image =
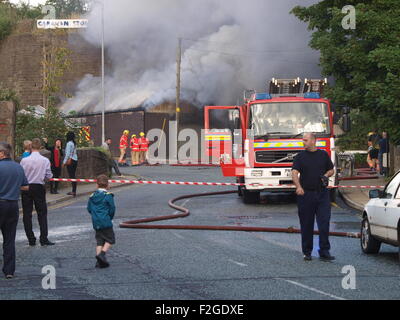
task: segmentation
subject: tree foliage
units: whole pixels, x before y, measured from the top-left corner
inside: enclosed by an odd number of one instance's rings
[[[38,19],[41,15],[41,6],[33,7],[28,4],[23,2],[17,5],[4,0],[0,0],[0,41],[4,39],[10,35],[18,21],[26,19]]]
[[[48,138],[50,145],[53,145],[56,139],[59,138],[65,143],[65,136],[68,131],[74,131],[77,137],[78,137],[77,142],[79,146],[87,146],[84,140],[80,138],[81,133],[80,130],[80,125],[76,122],[64,119],[64,115],[54,106],[51,103],[47,109],[46,109],[44,114],[35,113],[35,108],[31,107],[26,108],[23,112],[18,112],[16,119],[16,155],[21,155],[23,151],[23,140],[31,140],[34,138]]]
[[[8,89],[1,89],[0,87],[0,101],[12,101],[14,104],[16,108],[16,110],[19,110],[20,106],[20,100],[18,96],[15,91]]]
[[[56,9],[56,14],[57,19],[64,19],[69,18],[72,16],[79,16],[87,12],[88,8],[88,5],[89,1],[87,0],[48,0],[47,2],[46,0],[46,5],[51,5],[55,7]]]
[[[60,93],[64,74],[70,68],[71,64],[71,58],[72,51],[66,47],[64,47],[50,43],[47,49],[46,48],[46,53],[42,61],[42,63],[44,74],[44,84],[42,90],[44,97],[44,106],[46,109],[49,104],[49,99],[56,99],[54,97]]]
[[[326,94],[333,102],[352,107],[367,121],[362,125],[367,126],[366,131],[376,126],[382,130],[388,130],[394,142],[400,143],[400,94],[400,8],[398,0],[324,0],[309,7],[296,6],[291,12],[301,20],[308,23],[308,28],[313,31],[310,46],[321,53],[320,65],[324,76],[332,76],[335,80],[335,84],[326,90]],[[342,27],[342,21],[345,16],[342,12],[342,8],[347,5],[353,5],[356,10],[356,28],[347,30]],[[358,133],[350,133],[354,136]]]

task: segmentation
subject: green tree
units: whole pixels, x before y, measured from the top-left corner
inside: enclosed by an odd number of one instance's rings
[[[87,12],[88,8],[88,5],[89,1],[87,0],[48,0],[45,5],[51,5],[55,7],[56,9],[56,14],[57,19],[63,19],[78,15],[79,16]]]
[[[34,7],[27,4],[28,3],[13,4],[8,1],[0,0],[0,41],[4,39],[9,35],[10,35],[18,21],[25,19],[38,19],[41,15],[41,6]]]
[[[40,19],[43,15],[41,11],[41,6],[37,6],[35,7],[28,4],[28,3],[23,2],[16,6],[15,5],[16,13],[18,20],[27,19]]]
[[[80,146],[88,146],[80,137],[80,125],[76,122],[64,119],[64,115],[53,105],[51,103],[47,109],[46,109],[44,114],[37,113],[34,108],[29,107],[17,114],[16,121],[16,155],[20,156],[23,152],[22,148],[24,140],[31,140],[34,138],[48,138],[50,145],[53,145],[56,139],[59,138],[65,142],[65,136],[68,131],[73,131],[78,138],[77,141]]]
[[[17,111],[20,107],[20,100],[18,96],[15,91],[7,89],[1,89],[0,87],[0,101],[10,101],[14,102]]]
[[[326,90],[327,96],[338,104],[350,106],[362,115],[360,118],[370,117],[363,125],[371,129],[375,126],[389,131],[394,142],[400,143],[400,89],[400,8],[398,0],[325,0],[308,7],[297,6],[291,12],[301,20],[308,23],[308,28],[313,31],[310,46],[321,53],[320,63],[323,75],[334,77],[335,83]],[[347,5],[353,5],[356,10],[356,28],[347,30],[342,27],[342,21],[345,16],[342,12],[342,8]]]
[[[6,38],[12,31],[15,24],[13,17],[15,12],[12,5],[10,3],[6,2],[0,2],[0,41]]]
[[[49,105],[49,102],[52,98],[55,104],[57,102],[56,96],[61,93],[62,88],[61,87],[64,75],[66,71],[70,68],[71,64],[70,58],[72,51],[68,48],[53,44],[51,41],[50,44],[45,47],[43,60],[42,60],[44,83],[42,90],[43,94],[43,105],[46,109]]]

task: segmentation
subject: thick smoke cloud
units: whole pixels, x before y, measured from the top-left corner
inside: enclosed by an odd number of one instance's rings
[[[138,106],[150,107],[165,101],[174,101],[176,80],[176,54],[178,38],[182,38],[182,98],[199,106],[211,103],[226,105],[241,102],[243,89],[266,90],[267,83],[271,77],[319,77],[318,53],[309,48],[310,33],[306,29],[306,25],[288,12],[296,5],[309,5],[316,2],[311,0],[247,0],[148,0],[144,1],[128,0],[105,0],[105,30],[106,52],[110,67],[106,72],[106,110],[123,109]],[[66,100],[63,105],[63,111],[101,111],[101,79],[88,74],[78,84],[73,98]],[[90,21],[88,29],[84,31],[84,38],[98,47],[101,43],[101,6],[94,4],[88,16]]]

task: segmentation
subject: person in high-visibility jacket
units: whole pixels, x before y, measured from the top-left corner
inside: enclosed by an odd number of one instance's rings
[[[131,157],[132,165],[138,165],[140,160],[140,147],[139,138],[137,138],[136,134],[133,134],[131,137],[130,143],[131,153]]]
[[[139,140],[140,150],[140,158],[139,162],[142,163],[146,162],[147,160],[147,155],[149,144],[149,140],[145,137],[145,133],[141,131]]]
[[[120,139],[120,147],[119,145],[120,151],[120,155],[118,163],[121,166],[127,166],[125,157],[126,155],[126,151],[129,145],[128,144],[128,140],[129,130],[124,130],[122,135]]]

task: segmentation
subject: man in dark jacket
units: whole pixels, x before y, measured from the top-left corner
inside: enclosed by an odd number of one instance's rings
[[[92,218],[93,227],[96,233],[95,237],[97,242],[96,251],[96,258],[97,260],[96,267],[105,268],[109,266],[109,264],[106,258],[106,253],[115,243],[115,238],[112,221],[115,213],[114,195],[108,192],[108,177],[105,175],[99,175],[97,179],[98,190],[96,191],[90,196],[87,207],[88,212],[91,214]]]

